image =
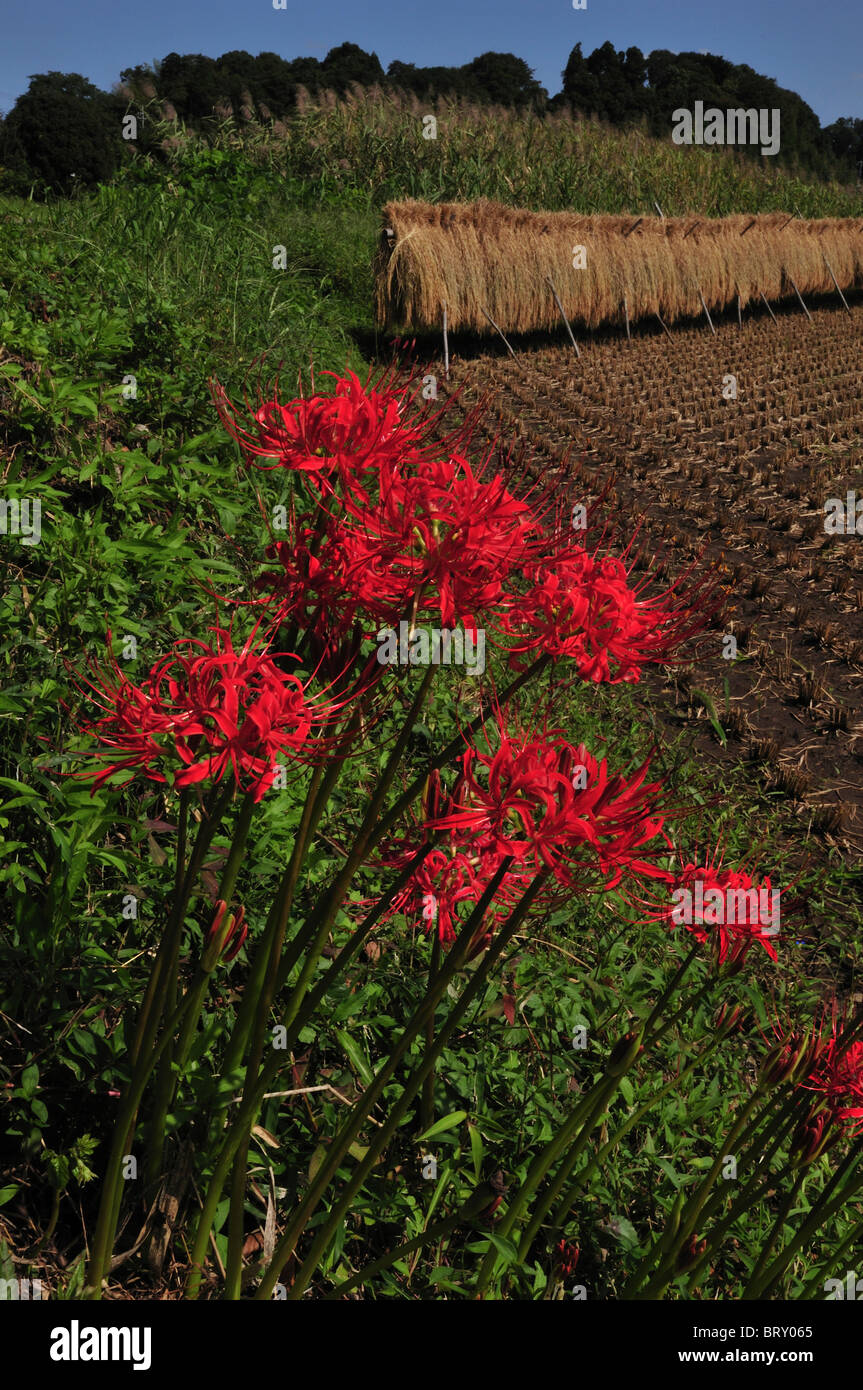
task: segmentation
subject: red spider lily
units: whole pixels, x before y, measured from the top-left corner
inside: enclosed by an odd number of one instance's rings
[[[676,926],[682,925],[701,943],[711,943],[716,950],[718,963],[722,964],[728,959],[741,964],[754,943],[760,943],[773,961],[778,960],[775,942],[779,939],[779,911],[780,889],[773,889],[770,876],[756,882],[745,869],[723,869],[720,850],[708,854],[705,863],[685,862],[678,872],[669,874],[667,891],[672,901],[652,904],[647,917]]]
[[[277,382],[272,398],[244,403],[253,420],[252,433],[239,423],[239,413],[217,381],[210,383],[214,401],[224,424],[250,462],[260,457],[273,462],[255,465],[266,469],[280,468],[302,472],[323,493],[332,493],[336,481],[359,500],[368,501],[361,479],[386,466],[424,453],[445,412],[453,406],[452,398],[435,411],[410,400],[417,387],[415,375],[396,387],[394,372],[386,371],[375,378],[371,371],[364,385],[351,370],[344,377],[324,372],[336,382],[330,394],[301,395],[280,405]],[[453,447],[469,438],[475,428],[479,412],[477,408],[446,438],[438,441],[438,448]]]
[[[426,932],[436,929],[442,944],[450,945],[457,939],[456,919],[459,906],[465,901],[473,906],[480,898],[490,876],[480,871],[479,858],[457,850],[450,852],[442,848],[434,848],[426,856],[405,887],[393,901],[392,911],[401,913],[413,920],[421,919]],[[403,868],[413,855],[405,853],[388,861],[392,867]]]
[[[611,683],[638,682],[643,664],[669,661],[674,651],[705,626],[712,610],[704,595],[709,575],[688,586],[688,573],[656,596],[639,597],[651,576],[632,586],[628,581],[629,573],[621,559],[592,553],[580,545],[570,545],[523,567],[529,589],[509,603],[501,621],[502,630],[518,644],[512,649],[511,664],[520,665],[518,653],[542,651],[556,658],[574,659],[579,675],[586,680]]]
[[[266,556],[279,564],[279,570],[266,570],[255,580],[255,589],[266,591],[269,601],[278,602],[282,616],[296,623],[302,631],[315,633],[320,639],[331,644],[339,642],[351,631],[359,617],[359,598],[350,588],[349,577],[353,572],[353,562],[346,546],[345,526],[325,522],[324,536],[310,528],[301,528],[291,540],[275,543],[267,548]],[[391,618],[396,622],[404,609],[394,609]]]
[[[213,395],[221,420],[251,461],[260,458],[273,461],[255,465],[265,469],[283,468],[309,474],[319,486],[337,479],[349,486],[387,461],[403,457],[406,451],[419,442],[421,430],[403,420],[404,392],[364,387],[350,370],[344,378],[325,372],[337,382],[332,393],[295,398],[282,405],[275,399],[260,401],[255,408],[245,402],[254,419],[257,434],[253,435],[238,425],[238,412],[219,383],[212,383]]]
[[[255,583],[302,626],[334,641],[346,634],[358,620],[394,626],[409,614],[438,610],[444,627],[453,628],[461,618],[467,627],[475,627],[474,612],[502,602],[506,577],[542,541],[539,526],[529,506],[509,492],[500,476],[482,482],[464,459],[454,457],[445,462],[419,463],[411,475],[394,468],[381,471],[381,495],[376,502],[361,506],[352,500],[338,516],[326,511],[319,515],[317,529],[303,528],[267,550],[269,557],[277,560],[281,570],[266,570]]]
[[[239,787],[253,791],[258,802],[272,783],[276,757],[283,752],[302,762],[313,761],[327,752],[328,742],[317,736],[321,726],[338,715],[339,702],[311,701],[300,678],[281,671],[269,653],[267,642],[255,647],[256,628],[239,653],[233,649],[230,632],[216,627],[217,647],[194,638],[179,639],[153,667],[141,687],[128,680],[109,651],[110,671],[93,670],[97,680],[85,682],[106,713],[87,728],[105,747],[94,755],[110,762],[93,780],[93,792],[117,771],[136,773],[163,784],[168,780],[161,768],[173,764],[173,785],[182,788],[207,779],[219,782],[230,768]]]
[[[637,854],[661,833],[665,817],[656,810],[662,784],[646,782],[649,760],[629,779],[620,774],[609,777],[606,759],[599,763],[584,745],[572,746],[561,731],[509,735],[499,713],[498,752],[485,753],[470,745],[462,758],[463,789],[457,807],[433,822],[433,828],[472,831],[480,844],[512,858],[523,871],[549,870],[557,883],[571,887],[587,868],[599,868],[607,890],[617,885],[626,871],[664,878],[666,873]]]
[[[411,473],[394,467],[381,473],[380,499],[374,506],[349,508],[356,524],[340,532],[340,539],[350,557],[349,586],[366,611],[376,619],[391,621],[395,609],[402,613],[414,601],[417,612],[438,610],[444,627],[454,627],[459,620],[472,627],[474,612],[501,603],[504,582],[511,571],[528,560],[542,540],[539,522],[528,504],[511,493],[499,473],[486,482],[464,458],[456,455],[434,462],[420,461]]]
[[[800,1085],[823,1096],[834,1119],[852,1124],[852,1133],[856,1135],[863,1131],[863,1041],[854,1041],[849,1044],[843,1041],[842,1030],[837,1031],[837,1016],[834,1008],[830,1034],[826,1038],[820,1032],[811,1068]]]
[[[491,849],[479,847],[472,841],[463,846],[457,833],[451,832],[445,843],[431,848],[386,912],[385,920],[399,912],[413,922],[421,922],[427,935],[436,929],[441,945],[451,946],[457,938],[459,930],[458,912],[464,903],[470,911],[474,907],[500,868],[503,857]],[[428,838],[428,826],[452,807],[453,800],[443,787],[439,772],[434,769],[428,779],[422,803],[422,820],[413,833],[392,843],[380,858],[379,865],[397,871],[404,870],[416,855],[421,843]],[[528,885],[520,874],[508,872],[502,876],[496,899],[489,907],[478,927],[471,955],[484,948],[491,939],[492,929],[488,920],[501,910],[507,910]]]

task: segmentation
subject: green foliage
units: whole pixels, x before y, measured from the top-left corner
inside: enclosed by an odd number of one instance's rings
[[[12,191],[23,191],[35,183],[54,193],[67,193],[108,180],[122,158],[121,116],[122,103],[100,91],[80,75],[50,72],[32,77],[27,92],[21,96],[0,127],[0,165],[6,169],[6,186]]]

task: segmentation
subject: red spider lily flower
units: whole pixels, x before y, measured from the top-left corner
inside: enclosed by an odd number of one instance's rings
[[[832,1116],[837,1120],[851,1125],[855,1136],[863,1131],[863,1041],[846,1042],[843,1038],[844,1027],[837,1030],[838,1019],[834,1008],[830,1034],[826,1038],[820,1033],[811,1067],[801,1085],[823,1097]]]
[[[235,958],[245,941],[248,933],[244,906],[240,906],[236,913],[229,915],[226,923],[225,916],[228,907],[224,900],[217,900],[214,917],[206,937],[204,954],[202,960],[202,969],[208,973],[212,971],[219,960],[226,964]]]
[[[238,425],[238,412],[219,383],[212,383],[213,396],[222,421],[251,462],[258,458],[272,461],[255,465],[265,469],[283,468],[309,474],[320,486],[338,479],[350,486],[388,460],[399,459],[420,440],[421,430],[403,420],[404,392],[364,387],[350,370],[344,378],[325,372],[336,381],[334,392],[297,398],[281,404],[275,399],[260,401],[256,407],[246,406],[254,414],[255,436]]]
[[[646,782],[649,759],[628,779],[620,774],[609,777],[607,761],[598,762],[584,745],[572,746],[561,731],[509,735],[499,714],[499,747],[495,753],[485,753],[470,745],[462,758],[462,792],[457,807],[432,823],[435,829],[458,829],[464,836],[470,829],[481,844],[492,847],[497,854],[511,856],[522,870],[549,871],[558,883],[570,887],[589,869],[599,869],[607,890],[616,886],[626,871],[664,878],[668,875],[638,854],[661,834],[665,817],[657,809],[662,784]]]
[[[197,639],[181,639],[153,667],[141,687],[129,680],[110,655],[111,670],[86,683],[105,713],[87,729],[105,746],[94,754],[109,763],[93,780],[93,792],[117,771],[136,773],[163,784],[168,780],[161,767],[167,766],[174,773],[173,785],[182,788],[207,779],[219,782],[230,769],[239,788],[253,791],[258,802],[272,783],[278,753],[303,762],[314,761],[328,750],[328,741],[319,737],[320,728],[339,713],[340,702],[312,701],[299,678],[284,672],[274,663],[266,642],[255,646],[257,627],[240,651],[234,651],[230,633],[217,627],[215,648]]]
[[[718,850],[703,863],[686,862],[677,873],[669,874],[667,891],[673,901],[654,904],[648,916],[676,927],[682,925],[701,943],[711,943],[716,949],[718,964],[730,959],[740,964],[754,943],[760,943],[773,961],[777,960],[776,942],[780,934],[780,889],[772,887],[770,876],[756,882],[745,869],[722,869]]]
[[[578,1263],[580,1252],[579,1248],[562,1238],[555,1248],[555,1264],[558,1277],[566,1277],[572,1275],[575,1271]]]
[[[488,880],[469,855],[457,850],[450,852],[442,848],[433,848],[427,855],[404,888],[394,899],[392,911],[404,914],[410,920],[421,920],[427,933],[436,929],[442,945],[451,945],[458,936],[456,919],[459,906],[466,902],[473,906],[480,898]],[[389,861],[393,867],[403,867],[413,855],[404,854]]]
[[[351,589],[350,578],[354,571],[354,559],[348,548],[344,527],[325,522],[323,536],[310,528],[300,528],[292,539],[275,543],[267,548],[266,557],[277,562],[280,569],[264,571],[255,581],[255,589],[266,592],[265,602],[278,603],[282,618],[295,622],[303,632],[313,632],[321,640],[332,645],[345,637],[361,617],[358,596]],[[390,619],[396,622],[404,609],[395,607]]]
[[[252,417],[252,430],[245,429],[239,422],[240,413],[217,381],[211,382],[212,395],[222,422],[250,461],[260,458],[273,461],[255,465],[265,469],[282,468],[302,473],[323,493],[333,494],[335,481],[340,481],[347,494],[368,501],[362,482],[367,474],[372,480],[379,469],[399,461],[422,456],[432,445],[433,435],[438,434],[437,448],[454,447],[471,437],[479,417],[479,408],[469,412],[463,423],[441,439],[440,422],[454,402],[452,398],[436,409],[411,401],[417,390],[416,373],[397,387],[394,372],[387,370],[375,377],[372,371],[363,385],[351,370],[343,378],[330,372],[322,374],[334,379],[335,387],[329,394],[317,393],[309,397],[300,396],[281,405],[278,400],[278,382],[270,399],[259,399],[255,406],[245,399],[246,410]]]
[[[500,869],[504,857],[490,846],[478,844],[473,836],[463,844],[459,833],[453,830],[444,842],[430,849],[385,913],[385,921],[397,913],[414,922],[420,922],[428,935],[436,930],[442,946],[449,947],[455,942],[463,924],[459,919],[460,909],[468,916]],[[412,833],[391,843],[378,861],[378,866],[401,872],[411,863],[423,841],[428,841],[430,825],[453,807],[453,796],[445,791],[438,770],[429,774],[422,800],[422,820]],[[470,959],[490,944],[494,928],[494,918],[509,911],[531,881],[516,870],[508,870],[501,878],[495,898],[488,906],[469,948]]]
[[[645,663],[668,662],[677,648],[706,626],[712,610],[705,591],[712,578],[706,574],[690,585],[688,572],[658,595],[640,597],[650,575],[632,587],[623,560],[590,552],[585,547],[570,545],[523,567],[529,589],[509,603],[500,621],[503,632],[517,641],[509,661],[518,668],[520,652],[541,652],[575,661],[581,679],[605,683],[637,682]]]
[[[472,627],[476,611],[498,605],[504,596],[504,582],[514,567],[524,565],[542,539],[539,523],[530,506],[510,492],[499,473],[486,482],[464,458],[456,455],[434,462],[420,461],[412,473],[396,468],[381,473],[380,498],[376,504],[363,508],[348,506],[356,525],[341,531],[340,539],[351,559],[350,587],[368,614],[391,622],[394,609],[403,613],[413,601],[417,612],[439,611],[443,626],[454,627],[459,620]]]

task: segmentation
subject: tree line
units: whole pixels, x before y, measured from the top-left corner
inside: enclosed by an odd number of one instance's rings
[[[160,62],[125,69],[111,94],[102,92],[80,75],[52,72],[32,76],[29,88],[0,123],[0,176],[12,192],[34,183],[60,193],[108,179],[123,158],[122,119],[129,110],[145,108],[197,130],[231,116],[238,121],[283,121],[295,113],[301,88],[313,95],[327,89],[343,96],[355,86],[407,92],[422,100],[448,97],[542,113],[567,108],[618,126],[639,126],[657,137],[669,136],[673,112],[702,100],[705,107],[781,110],[781,145],[777,160],[810,176],[847,180],[860,175],[863,164],[863,120],[846,116],[823,129],[816,114],[798,95],[748,67],[715,55],[655,50],[646,56],[635,46],[622,52],[608,41],[584,57],[580,43],[571,51],[562,75],[562,91],[550,98],[525,61],[512,54],[488,52],[463,65],[426,67],[394,60],[385,71],[376,54],[349,42],[331,49],[323,60],[231,51],[216,59],[199,54],[169,54]]]

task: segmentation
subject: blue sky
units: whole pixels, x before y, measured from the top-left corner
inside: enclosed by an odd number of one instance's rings
[[[682,5],[680,0],[587,0],[588,10],[574,12],[571,0],[349,0],[287,0],[287,9],[275,11],[270,0],[41,0],[0,0],[0,110],[8,111],[27,86],[29,74],[54,70],[78,72],[108,91],[122,68],[164,57],[169,52],[198,52],[213,56],[234,49],[323,58],[329,48],[349,40],[377,53],[385,68],[394,58],[420,65],[461,64],[488,50],[512,52],[525,59],[552,95],[561,89],[560,75],[572,46],[580,40],[586,54],[609,38],[619,50],[634,44],[646,53],[655,48],[712,52],[750,66],[800,94],[826,125],[841,115],[863,116],[863,6],[853,0],[740,0]]]

